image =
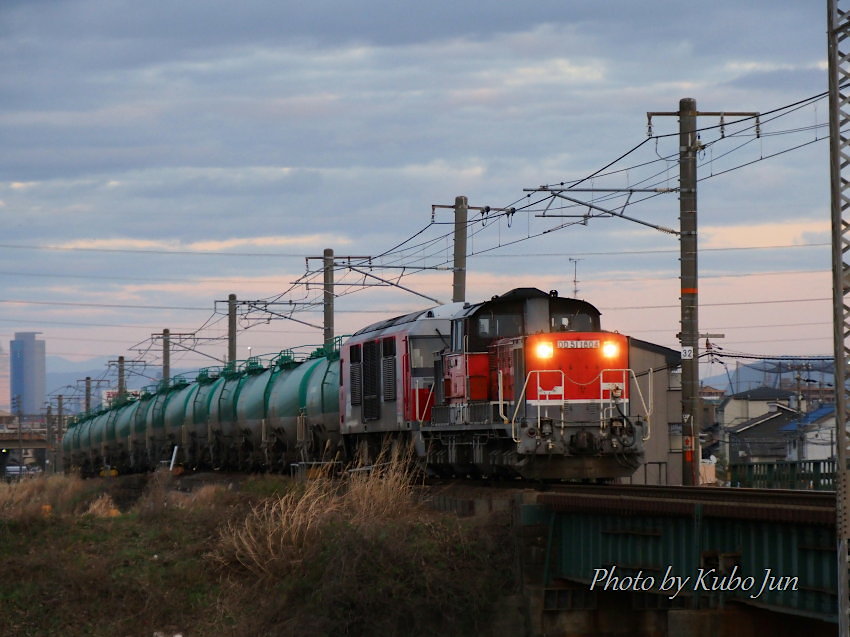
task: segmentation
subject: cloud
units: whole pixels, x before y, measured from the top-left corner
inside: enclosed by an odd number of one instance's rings
[[[806,221],[771,223],[731,225],[727,226],[705,226],[700,229],[701,241],[701,247],[706,248],[755,247],[810,243],[814,239],[818,238],[822,241],[828,241],[831,233],[830,221],[825,219],[814,219]]]
[[[586,188],[676,187],[678,142],[675,117],[654,120],[655,139],[628,153],[646,138],[646,111],[672,111],[682,97],[693,96],[704,111],[771,110],[825,89],[823,10],[811,3],[731,2],[683,6],[664,0],[597,3],[545,0],[524,6],[440,0],[420,5],[371,0],[364,4],[259,0],[195,2],[76,0],[8,2],[0,14],[0,133],[5,143],[0,165],[5,245],[55,245],[95,250],[0,250],[0,275],[5,289],[37,299],[124,299],[135,303],[208,306],[231,290],[259,298],[282,293],[304,270],[303,253],[319,256],[323,247],[354,255],[381,255],[386,279],[422,266],[450,264],[452,211],[430,208],[466,194],[472,206],[517,207],[511,219],[474,214],[470,228],[470,300],[524,285],[571,291],[576,258],[580,292],[606,309],[606,324],[628,331],[633,318],[675,334],[676,310],[616,310],[640,304],[677,304],[678,241],[622,219],[539,218],[539,214],[582,215],[584,207],[544,200],[522,188],[580,179]],[[823,242],[829,235],[826,143],[789,149],[825,132],[826,106],[825,102],[763,123],[760,139],[730,127],[722,140],[711,117],[701,119],[706,150],[700,160],[701,267],[712,274],[810,268],[829,261],[817,249],[749,250],[754,245]],[[340,321],[353,329],[374,318],[429,302],[388,288],[372,288],[339,298]],[[634,194],[625,213],[653,223],[677,227],[677,195]],[[401,279],[404,284],[442,300],[450,295],[451,273],[430,271]],[[626,202],[626,193],[596,191],[579,196],[618,211]],[[116,323],[137,324],[148,313],[108,311]],[[276,258],[229,257],[218,252],[277,252]],[[163,312],[162,320],[185,326],[179,312]],[[186,254],[135,254],[133,249]],[[747,280],[751,293],[760,291],[758,280]]]
[[[200,252],[211,251],[224,251],[236,248],[259,247],[267,248],[276,247],[311,246],[331,244],[338,245],[345,245],[351,242],[349,238],[329,235],[314,234],[305,236],[273,236],[233,238],[221,241],[198,241],[186,243],[180,243],[176,241],[161,241],[125,238],[95,239],[83,239],[57,244],[56,248],[69,249],[94,249],[127,250],[196,251]]]

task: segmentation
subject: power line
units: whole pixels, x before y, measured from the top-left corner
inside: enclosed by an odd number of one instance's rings
[[[822,297],[820,298],[809,298],[789,299],[773,300],[751,301],[708,303],[701,303],[701,307],[720,307],[731,306],[754,305],[777,304],[811,302],[832,301],[832,297]],[[663,309],[678,308],[678,305],[646,305],[644,306],[635,306],[601,307],[598,309],[609,311],[634,310]]]
[[[494,255],[470,254],[469,257],[490,258],[526,258],[545,257],[592,256],[642,255],[663,254],[680,254],[680,249],[650,249],[646,250],[627,250],[587,252],[516,254],[504,254]],[[804,244],[794,244],[759,246],[744,246],[709,248],[700,248],[700,252],[720,252],[731,251],[787,249],[821,247],[829,247],[831,243],[806,243]]]
[[[113,304],[95,303],[73,302],[47,301],[17,300],[9,299],[0,299],[0,303],[55,306],[92,307],[103,308],[126,309],[163,310],[198,311],[209,311],[209,307],[173,306],[140,305],[126,304]]]
[[[0,244],[1,249],[82,252],[132,254],[147,254],[193,256],[204,256],[250,257],[265,258],[273,257],[280,258],[288,257],[297,258],[304,258],[309,255],[301,253],[251,252],[233,252],[190,250],[138,249],[120,248],[102,248],[67,246],[23,244]]]

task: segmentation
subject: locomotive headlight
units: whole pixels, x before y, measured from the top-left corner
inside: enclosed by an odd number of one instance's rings
[[[602,353],[604,357],[608,358],[612,358],[618,355],[619,351],[619,346],[617,343],[608,341],[604,343],[602,347]]]
[[[541,342],[536,345],[535,352],[537,357],[541,359],[548,359],[553,357],[554,353],[554,348],[552,342]]]

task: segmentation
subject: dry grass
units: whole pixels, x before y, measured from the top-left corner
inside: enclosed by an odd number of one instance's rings
[[[282,576],[301,563],[301,552],[312,543],[319,542],[329,527],[342,523],[366,533],[384,519],[398,521],[410,517],[416,509],[413,496],[411,454],[385,451],[371,470],[358,466],[342,480],[323,475],[307,482],[303,490],[289,492],[281,496],[264,500],[255,506],[245,518],[230,523],[223,529],[218,547],[212,556],[222,565],[239,564],[254,575],[275,577]]]
[[[121,514],[110,494],[104,493],[97,498],[90,504],[85,512],[86,515],[92,515],[96,517],[116,517]]]
[[[239,619],[240,628],[251,634],[265,634],[264,628],[274,625],[274,635],[321,634],[426,634],[461,635],[477,633],[476,622],[492,602],[499,580],[494,574],[502,557],[492,558],[496,547],[455,520],[420,508],[414,500],[415,487],[408,453],[386,453],[371,471],[355,471],[342,480],[323,477],[308,482],[303,490],[260,502],[247,515],[224,526],[211,556],[233,586],[222,602],[224,608],[240,608],[250,598],[255,612]]]
[[[166,471],[152,475],[84,480],[53,475],[0,487],[0,557],[6,570],[0,588],[5,625],[9,634],[91,637],[185,631],[196,636],[408,635],[482,635],[501,583],[511,582],[509,542],[417,506],[415,481],[405,458],[388,454],[370,471],[355,471],[342,480],[324,477],[302,484],[271,477],[212,486],[200,479],[178,482]],[[50,613],[31,612],[42,605],[54,610]]]
[[[0,483],[0,520],[10,520],[25,521],[44,517],[46,511],[53,515],[63,515],[76,514],[88,507],[90,503],[97,495],[90,485],[79,478],[56,475],[38,477],[11,483]]]

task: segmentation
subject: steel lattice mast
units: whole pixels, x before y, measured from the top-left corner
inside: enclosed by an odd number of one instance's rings
[[[842,131],[850,120],[850,55],[848,51],[850,28],[850,14],[846,7],[850,0],[828,0],[828,36],[831,211],[832,229],[833,311],[835,374],[837,461],[836,463],[836,531],[838,554],[837,574],[839,635],[850,635],[850,598],[850,561],[848,557],[848,541],[850,537],[850,518],[848,514],[847,425],[850,420],[847,381],[850,364],[850,256],[850,148],[848,133]],[[839,8],[839,4],[845,5],[844,9]]]

